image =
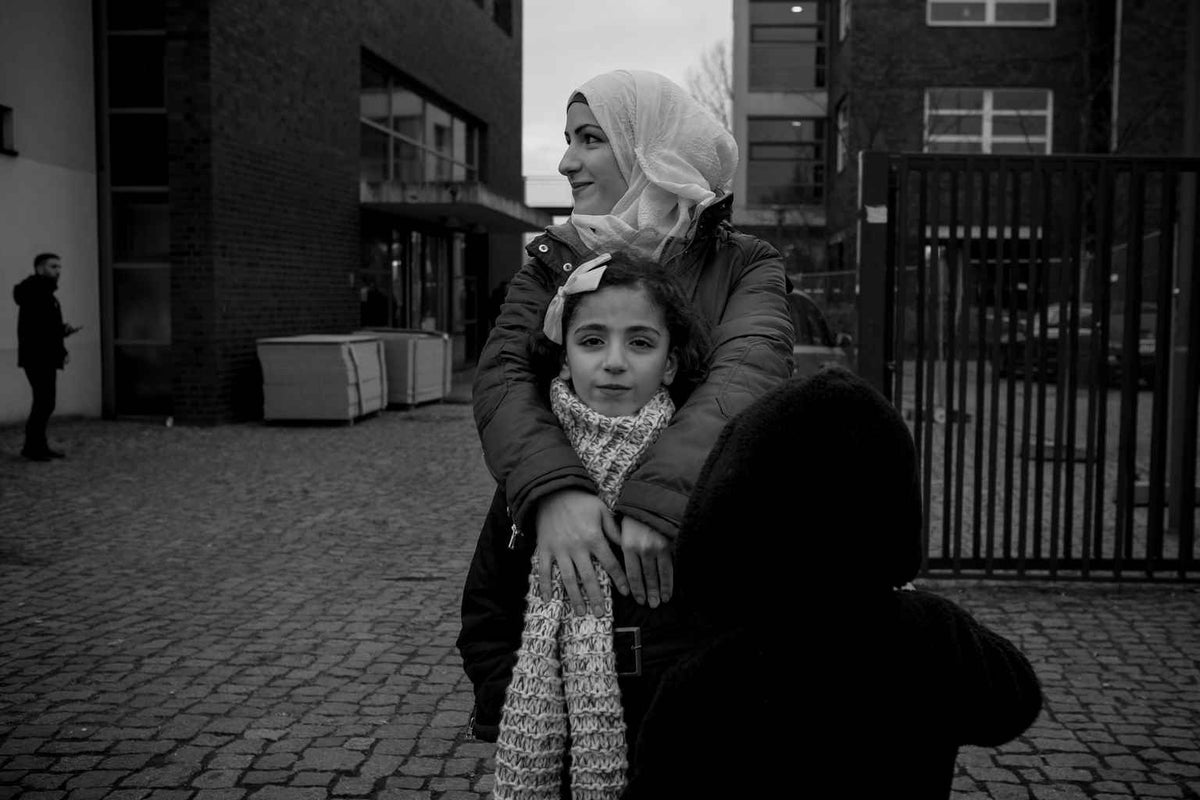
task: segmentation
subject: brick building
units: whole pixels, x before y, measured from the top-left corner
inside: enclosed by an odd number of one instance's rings
[[[864,150],[933,152],[1178,154],[1182,152],[1186,3],[1181,0],[822,0],[734,0],[734,125],[743,154],[736,191],[735,221],[780,246],[793,272],[854,269],[858,178],[857,154]]]
[[[60,412],[109,416],[170,415],[192,423],[255,418],[261,414],[261,382],[254,340],[264,336],[348,332],[364,325],[433,329],[450,333],[456,366],[473,363],[486,333],[488,292],[519,266],[521,235],[549,224],[549,216],[524,206],[521,167],[521,0],[367,0],[350,4],[297,0],[165,0],[141,3],[11,0],[0,14],[0,104],[5,140],[0,142],[0,269],[8,286],[29,272],[35,251],[57,250],[66,262],[60,297],[68,320],[87,326],[71,343],[72,362],[60,379]],[[19,420],[27,409],[27,390],[15,367],[15,306],[0,304],[0,354],[5,360],[0,420]]]
[[[1186,4],[1180,0],[1153,3],[1148,0],[926,0],[917,3],[898,0],[843,0],[825,3],[829,72],[829,137],[827,198],[830,269],[854,269],[859,152],[866,150],[922,152],[1018,154],[1108,153],[1169,155],[1182,153]]]

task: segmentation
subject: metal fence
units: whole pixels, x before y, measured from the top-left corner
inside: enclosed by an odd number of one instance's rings
[[[942,576],[1200,580],[1194,532],[1197,464],[1197,380],[1200,369],[1200,315],[1195,314],[1200,285],[1190,278],[1197,259],[1197,175],[1200,159],[1057,156],[1019,157],[867,153],[863,159],[858,369],[889,395],[910,421],[919,452],[925,503],[926,574]]]

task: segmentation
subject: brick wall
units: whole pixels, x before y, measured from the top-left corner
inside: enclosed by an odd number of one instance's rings
[[[216,391],[218,385],[213,241],[212,98],[210,78],[210,43],[207,7],[184,0],[167,1],[166,92],[168,119],[169,190],[171,241],[173,401],[175,414],[182,419],[204,420],[216,412]]]
[[[1124,0],[1119,105],[1117,118],[1118,148],[1120,152],[1130,154],[1175,155],[1183,152],[1183,117],[1187,24],[1187,3],[1154,0]]]

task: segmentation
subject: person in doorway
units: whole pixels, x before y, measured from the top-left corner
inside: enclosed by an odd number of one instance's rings
[[[497,485],[464,586],[458,647],[476,694],[470,725],[476,738],[494,742],[521,635],[525,568],[533,551],[542,598],[552,596],[557,566],[562,588],[576,614],[604,606],[599,573],[608,574],[616,593],[612,601],[630,623],[616,654],[637,655],[638,662],[621,684],[627,719],[639,719],[661,670],[692,646],[677,630],[670,605],[674,576],[671,546],[701,463],[727,420],[790,374],[793,340],[785,274],[777,251],[761,239],[738,232],[729,223],[737,149],[734,137],[673,82],[653,72],[617,70],[590,79],[569,96],[566,108],[566,150],[558,169],[570,181],[575,207],[567,223],[552,226],[526,246],[530,258],[512,279],[504,305],[479,359],[473,387],[474,412],[485,459]],[[546,305],[579,264],[603,254],[623,254],[651,261],[681,284],[684,294],[712,332],[707,375],[626,477],[610,510],[549,405],[529,355],[528,338],[541,328]],[[604,534],[609,518],[616,521],[615,547]],[[524,534],[517,546],[508,547],[513,524]],[[626,732],[632,747],[638,727],[630,724]]]
[[[704,631],[705,644],[673,667],[663,678],[642,727],[635,769],[622,800],[669,797],[765,797],[796,792],[796,776],[823,776],[850,797],[948,798],[960,745],[997,746],[1017,737],[1034,722],[1042,706],[1040,683],[1029,661],[1012,642],[979,622],[956,603],[920,589],[904,590],[922,563],[922,503],[914,441],[899,411],[866,381],[842,367],[827,367],[811,376],[791,379],[757,401],[726,426],[702,470],[678,536],[677,602],[685,619]],[[765,739],[781,729],[793,731],[797,744],[777,770],[763,756]],[[738,534],[771,542],[771,558],[763,559],[751,548],[731,545]]]
[[[621,255],[602,255],[576,268],[549,305],[542,333],[534,337],[532,362],[541,382],[546,380],[550,405],[609,512],[615,506],[624,480],[671,420],[677,403],[683,403],[702,378],[708,348],[707,330],[674,280],[654,263],[638,262]],[[626,627],[631,604],[613,604],[608,574],[598,569],[602,600],[583,616],[573,615],[557,564],[553,565],[551,595],[541,597],[537,558],[533,555],[523,571],[528,580],[521,644],[501,716],[496,755],[495,799],[510,800],[533,796],[617,797],[624,786],[627,767],[626,726],[638,723],[625,715],[613,633]],[[602,519],[609,538],[619,542],[620,531],[610,513]],[[514,538],[524,534],[514,525]]]
[[[32,392],[31,409],[25,426],[22,456],[34,462],[66,457],[63,451],[50,448],[47,436],[47,426],[56,404],[57,371],[63,369],[69,358],[64,340],[82,328],[64,323],[60,305],[55,295],[62,270],[61,259],[56,253],[39,253],[34,259],[34,274],[27,277],[14,287],[13,296],[18,306],[18,366],[24,370]]]

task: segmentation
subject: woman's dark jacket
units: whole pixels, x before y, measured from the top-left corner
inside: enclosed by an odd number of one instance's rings
[[[499,487],[483,527],[464,589],[461,632],[457,643],[476,692],[476,733],[488,739],[488,727],[497,723],[521,635],[537,500],[560,489],[579,489],[595,493],[596,488],[549,406],[545,378],[534,374],[528,350],[531,333],[540,330],[549,300],[574,267],[591,257],[569,224],[550,228],[526,247],[530,258],[513,279],[497,322],[481,354],[474,384],[474,409],[485,460]],[[790,374],[794,334],[786,299],[786,277],[778,252],[760,239],[737,232],[727,223],[731,196],[702,212],[689,246],[665,264],[679,279],[701,315],[711,324],[713,345],[707,380],[679,407],[671,423],[624,484],[615,512],[633,517],[674,538],[703,460],[727,421]],[[526,535],[522,547],[509,549],[512,519]]]
[[[60,369],[64,366],[67,353],[64,342],[66,331],[59,303],[55,295],[57,284],[53,278],[35,273],[14,286],[13,297],[19,308],[18,317],[18,366],[22,368],[40,369],[51,368]]]
[[[682,283],[697,309],[713,326],[713,349],[708,378],[677,413],[641,465],[626,479],[615,512],[641,521],[673,538],[701,465],[725,422],[755,398],[790,375],[794,336],[787,303],[785,273],[777,250],[759,239],[735,231],[725,223],[732,196],[702,212],[691,245],[666,266]],[[521,530],[533,531],[532,516],[538,499],[560,489],[596,490],[550,408],[544,385],[532,371],[527,347],[531,333],[541,329],[548,302],[575,266],[590,257],[569,223],[549,229],[526,248],[531,257],[513,279],[499,318],[481,354],[473,386],[474,411],[487,466],[505,490],[506,502]]]

